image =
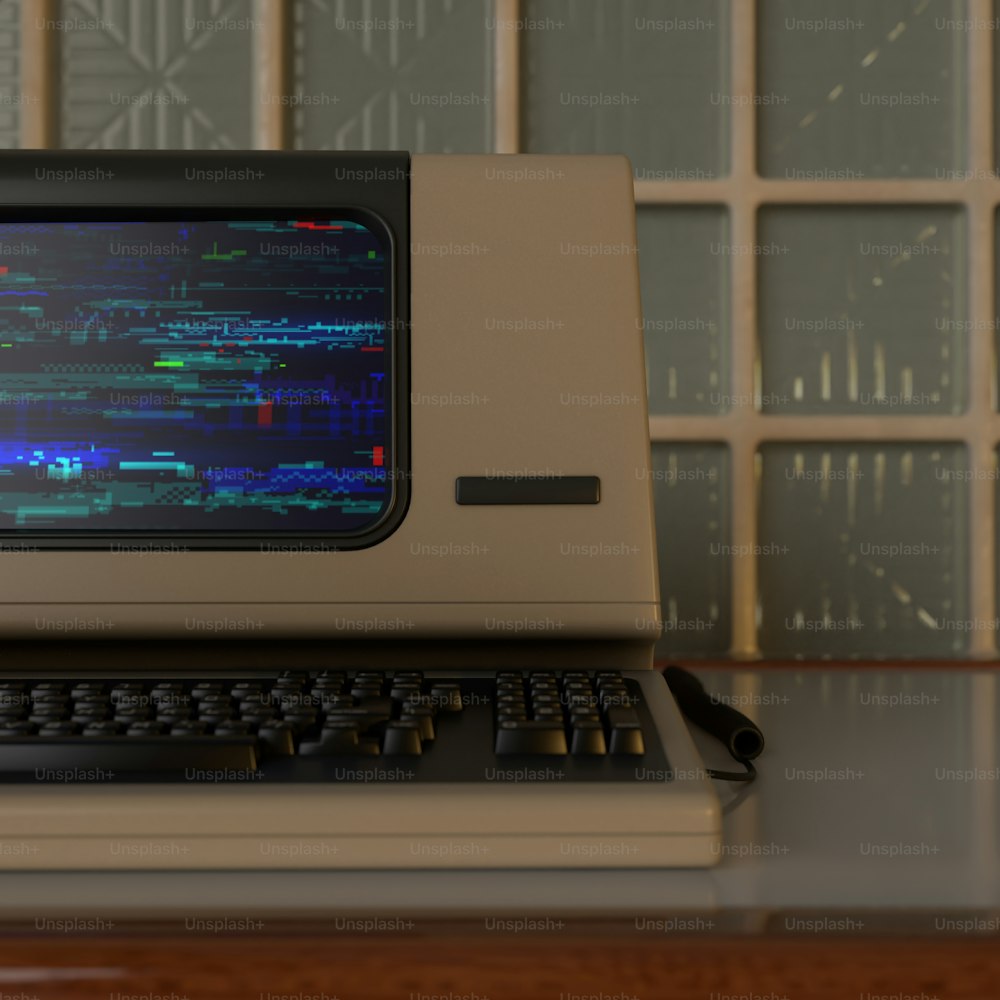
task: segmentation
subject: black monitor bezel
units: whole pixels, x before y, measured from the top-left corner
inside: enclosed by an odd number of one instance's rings
[[[0,197],[0,222],[7,221],[216,221],[282,218],[292,214],[315,218],[341,218],[363,222],[389,251],[387,326],[392,347],[389,368],[392,374],[390,436],[392,459],[387,469],[390,501],[384,513],[366,528],[354,532],[306,531],[270,532],[248,531],[66,531],[0,528],[0,542],[46,551],[71,550],[168,552],[205,551],[326,552],[366,548],[381,542],[395,531],[405,516],[410,498],[408,211],[408,158],[401,154],[384,154],[396,171],[404,161],[407,173],[402,190],[383,190],[369,200],[354,184],[344,197],[337,197],[336,184],[329,185],[334,194],[319,201],[309,195],[309,186],[315,187],[315,167],[358,162],[356,154],[256,154],[226,154],[244,163],[248,159],[280,167],[284,180],[298,168],[310,171],[306,190],[276,199],[261,191],[261,200],[223,197],[209,205],[207,198],[190,198],[191,183],[151,179],[150,200],[115,197],[66,202],[58,198],[11,204]],[[216,168],[226,165],[221,159],[193,153]],[[135,163],[137,154],[122,153],[120,162],[126,167]],[[102,164],[116,164],[115,154],[99,154]],[[176,153],[165,155],[168,162],[178,157]],[[47,159],[54,154],[39,154]]]

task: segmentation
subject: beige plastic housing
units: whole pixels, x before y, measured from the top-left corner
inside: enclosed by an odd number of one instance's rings
[[[659,625],[632,176],[624,157],[472,156],[413,156],[411,197],[412,353],[411,387],[412,499],[403,523],[390,537],[368,549],[334,552],[21,552],[0,546],[0,635],[10,639],[277,639],[288,636],[316,639],[601,639],[633,649],[623,666],[648,666]],[[456,476],[537,475],[599,475],[601,502],[579,506],[459,506],[455,500]]]

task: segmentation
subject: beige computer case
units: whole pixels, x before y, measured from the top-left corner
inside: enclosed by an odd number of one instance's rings
[[[458,156],[418,155],[412,159],[411,216],[412,354],[411,387],[412,497],[406,517],[390,537],[368,549],[334,552],[31,552],[0,548],[0,636],[20,639],[270,639],[274,638],[608,640],[631,649],[623,666],[648,666],[659,623],[632,179],[624,157]],[[455,500],[456,476],[597,475],[601,481],[601,501],[595,505],[459,506]]]

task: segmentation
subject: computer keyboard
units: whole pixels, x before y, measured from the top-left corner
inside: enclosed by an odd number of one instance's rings
[[[394,672],[356,670],[282,671],[231,676],[111,677],[73,676],[0,680],[0,781],[176,781],[278,780],[285,781],[512,781],[527,764],[553,781],[614,781],[633,776],[638,765],[666,772],[666,762],[638,682],[617,671],[516,670],[464,675],[405,670]]]

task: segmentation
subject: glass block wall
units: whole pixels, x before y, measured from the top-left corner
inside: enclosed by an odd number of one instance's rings
[[[661,655],[834,658],[993,656],[997,653],[997,461],[996,310],[999,103],[994,98],[1000,39],[993,0],[262,0],[1,0],[0,5],[0,146],[199,148],[405,148],[417,152],[625,152],[635,175],[664,628]]]

